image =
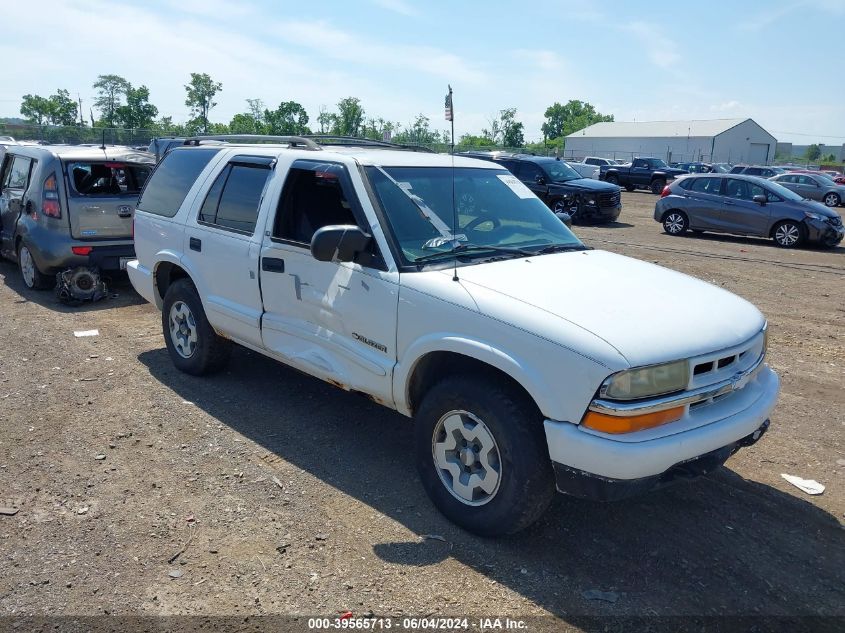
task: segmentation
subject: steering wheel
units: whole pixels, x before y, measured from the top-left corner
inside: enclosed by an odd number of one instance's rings
[[[477,217],[468,223],[464,228],[464,230],[471,231],[475,230],[479,225],[485,223],[489,222],[493,224],[493,229],[497,229],[502,225],[499,219],[495,217],[486,217],[483,215]]]

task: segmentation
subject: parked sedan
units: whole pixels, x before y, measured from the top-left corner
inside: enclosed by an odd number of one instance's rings
[[[779,246],[787,248],[810,242],[830,247],[840,243],[845,235],[841,215],[817,202],[807,200],[776,182],[751,176],[727,174],[698,174],[681,177],[666,187],[655,207],[654,219],[662,224],[665,231],[671,235],[682,235],[688,230],[695,232],[709,231],[749,236],[770,237]]]
[[[828,207],[838,207],[845,199],[845,185],[836,183],[826,176],[816,171],[816,174],[802,173],[792,173],[775,176],[771,180],[796,193],[804,198],[821,201]]]

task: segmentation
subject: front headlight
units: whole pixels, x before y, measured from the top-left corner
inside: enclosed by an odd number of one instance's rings
[[[804,214],[805,218],[808,218],[817,220],[821,220],[825,219],[819,214],[811,212],[805,211]]]
[[[688,361],[683,360],[664,364],[627,370],[617,373],[606,380],[602,387],[601,393],[602,397],[618,400],[630,400],[661,395],[686,389],[689,379]]]
[[[591,206],[596,204],[596,198],[594,197],[588,197],[584,199],[586,204]]]

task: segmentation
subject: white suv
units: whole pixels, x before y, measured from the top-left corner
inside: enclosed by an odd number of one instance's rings
[[[129,262],[128,272],[136,290],[161,310],[165,342],[175,366],[196,376],[221,368],[234,342],[351,391],[361,392],[415,420],[415,459],[423,485],[436,506],[455,523],[484,536],[516,532],[539,518],[555,490],[595,499],[614,499],[715,469],[742,446],[754,443],[765,431],[780,388],[776,374],[764,364],[767,322],[754,306],[724,290],[670,270],[584,246],[546,206],[504,168],[487,161],[382,148],[317,146],[312,140],[292,138],[285,144],[180,147],[169,152],[149,179],[135,214],[136,261]]]

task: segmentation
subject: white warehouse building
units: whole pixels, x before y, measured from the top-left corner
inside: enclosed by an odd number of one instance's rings
[[[629,160],[636,156],[661,158],[667,162],[721,162],[759,164],[768,164],[774,160],[777,141],[772,135],[750,118],[738,119],[635,122],[605,122],[597,123],[567,136],[565,140],[564,157],[572,159],[594,156]]]

